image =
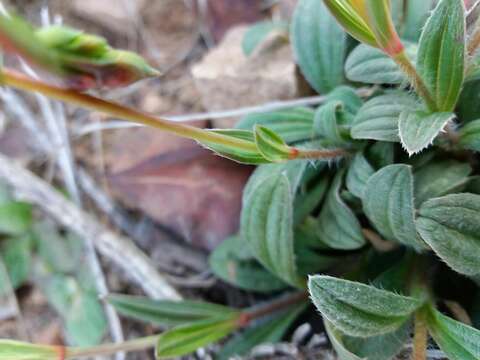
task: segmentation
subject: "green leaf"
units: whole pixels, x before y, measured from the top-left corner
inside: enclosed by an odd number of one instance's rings
[[[182,325],[166,332],[159,336],[156,349],[156,355],[157,359],[166,359],[186,355],[195,351],[199,348],[203,347],[219,340],[225,337],[238,328],[238,318],[230,316],[225,317],[219,314],[219,318],[196,322],[192,324]]]
[[[281,162],[292,158],[292,149],[286,143],[278,134],[266,127],[259,125],[255,125],[254,132],[255,142],[259,152],[261,153],[264,158],[272,162]]]
[[[402,33],[402,38],[412,41],[417,42],[421,34],[422,29],[427,19],[434,4],[434,0],[424,0],[420,1],[414,0],[407,0],[404,29]]]
[[[22,285],[26,281],[28,280],[30,274],[32,253],[32,240],[30,236],[26,235],[22,237],[9,239],[2,243],[2,253],[1,253],[12,287],[15,289]]]
[[[290,109],[272,112],[254,114],[248,115],[240,120],[236,125],[237,129],[254,131],[253,130],[256,124],[265,126],[275,132],[280,136],[288,143],[292,143],[304,140],[310,140],[313,136],[313,126],[314,112],[309,108],[298,107]]]
[[[0,233],[2,234],[14,236],[21,235],[27,231],[30,227],[32,223],[32,207],[30,204],[22,202],[11,201],[0,205]]]
[[[286,283],[276,277],[266,270],[252,255],[250,249],[239,235],[226,238],[213,252],[210,256],[209,261],[210,267],[214,274],[223,280],[241,289],[257,292],[268,292],[277,291],[287,287]]]
[[[360,283],[331,277],[318,275],[309,278],[309,290],[313,302],[322,315],[337,328],[348,335],[364,338],[381,335],[395,331],[407,321],[412,313],[421,305],[421,301],[417,299],[400,295]]]
[[[383,236],[390,240],[396,240],[406,245],[413,247],[418,250],[424,249],[424,244],[418,240],[416,230],[414,217],[413,178],[411,167],[403,164],[398,164],[385,167],[380,170],[370,177],[367,183],[363,199],[363,206],[365,213],[369,219]]]
[[[236,315],[238,311],[225,306],[199,301],[184,300],[180,301],[154,300],[144,297],[138,297],[134,296],[113,294],[108,296],[106,300],[118,311],[122,314],[133,318],[160,326],[169,327],[184,325],[198,321],[202,321],[216,318],[220,315]]]
[[[245,34],[242,43],[242,47],[243,51],[246,56],[250,56],[253,52],[272,32],[276,32],[288,36],[288,32],[289,28],[288,23],[280,21],[263,21],[255,24],[248,29]]]
[[[443,352],[452,360],[475,360],[480,358],[480,331],[472,327],[452,319],[431,308],[429,311],[427,324],[430,333]]]
[[[433,249],[437,254],[443,260],[453,269],[463,274],[472,276],[480,274],[480,195],[465,193],[460,194],[454,194],[443,197],[430,200],[424,203],[419,211],[419,216],[417,220],[417,229],[422,237]]]
[[[459,132],[459,145],[464,148],[472,150],[480,153],[480,120],[476,120],[466,124]]]
[[[341,102],[346,112],[352,115],[356,114],[363,104],[363,100],[359,96],[354,88],[347,86],[342,85],[337,87],[332,91],[328,94],[327,94],[325,103],[330,102],[334,102],[336,101]]]
[[[406,83],[407,79],[404,73],[394,61],[381,50],[364,44],[359,44],[349,55],[345,64],[345,70],[346,76],[350,81],[372,84],[401,84]],[[417,46],[412,44],[407,44],[406,51],[410,59],[416,59]]]
[[[219,145],[219,144],[206,141],[201,142],[203,145],[222,156],[235,161],[246,164],[258,165],[259,164],[269,163],[270,161],[264,158],[264,157],[256,147],[254,135],[252,131],[244,130],[218,129],[216,130],[209,130],[212,132],[237,139],[243,140],[250,145],[251,149],[247,149],[233,146]]]
[[[338,24],[322,2],[317,0],[300,0],[296,8],[293,18],[291,33],[291,39],[294,52],[297,62],[303,74],[313,88],[319,93],[326,93],[332,90],[343,82],[343,65],[346,52],[346,34]]]
[[[329,183],[329,178],[325,175],[320,178],[310,189],[304,192],[297,194],[294,204],[294,226],[300,225],[318,206],[323,200],[327,192]]]
[[[359,338],[348,336],[343,334],[331,324],[328,320],[324,320],[326,331],[340,360],[359,360],[363,359],[374,360],[389,360],[400,352],[410,338],[411,326],[409,322],[407,322],[397,330],[393,332],[369,338]]]
[[[417,61],[417,70],[424,81],[431,94],[439,112],[450,112],[454,110],[463,84],[466,54],[465,43],[465,9],[463,1],[453,0],[441,0],[438,4],[424,27],[420,40]]]
[[[107,328],[107,324],[103,309],[98,299],[98,295],[92,291],[82,288],[77,280],[70,276],[57,274],[41,283],[42,290],[47,297],[48,301],[63,318],[67,332],[67,337],[72,344],[78,346],[93,346],[100,343],[104,335]]]
[[[252,349],[256,346],[262,344],[274,344],[280,341],[288,329],[297,318],[305,309],[305,305],[301,304],[281,313],[263,323],[249,328],[242,333],[237,335],[223,345],[221,350],[217,357],[217,360],[227,360],[231,359],[235,356],[239,356],[247,354]]]
[[[474,81],[470,81],[466,82],[460,96],[456,112],[458,114],[458,118],[464,123],[479,119],[480,109],[480,79],[475,79]]]
[[[50,346],[37,345],[21,342],[10,340],[0,340],[0,360],[56,360],[60,358],[61,354],[62,348],[58,347]]]
[[[446,112],[429,114],[422,111],[413,111],[407,110],[400,113],[399,126],[399,132],[402,145],[406,150],[410,156],[423,150],[432,144],[434,140],[447,124],[455,118],[455,114]]]
[[[457,192],[463,188],[468,183],[469,179],[468,177],[472,171],[470,165],[466,163],[461,163],[454,160],[447,160],[443,161],[430,163],[422,167],[414,173],[415,193],[415,202],[416,206],[420,206],[424,202],[430,199],[446,195],[453,192]]]
[[[315,133],[323,139],[327,145],[339,146],[344,144],[348,141],[349,133],[344,124],[343,104],[338,101],[330,101],[317,109],[314,122]]]
[[[348,190],[353,194],[359,198],[363,198],[364,193],[366,185],[369,179],[375,172],[374,168],[368,161],[362,153],[357,153],[350,164],[347,175],[346,180],[346,185]]]
[[[285,173],[279,175],[267,177],[256,183],[256,187],[245,190],[241,220],[241,234],[251,248],[255,257],[270,271],[288,283],[297,287],[300,283],[296,268],[293,241],[293,213],[294,187]]]
[[[349,250],[358,249],[366,243],[362,233],[361,225],[353,212],[344,202],[340,196],[340,189],[343,181],[344,171],[339,171],[332,184],[318,219],[319,227],[319,236],[324,243],[329,245],[332,249]]]
[[[397,91],[392,91],[374,98],[365,103],[356,116],[351,131],[352,138],[357,139],[367,139],[392,142],[399,142],[398,127],[398,123],[401,112],[407,109],[414,109],[419,106],[417,100],[405,92]]]

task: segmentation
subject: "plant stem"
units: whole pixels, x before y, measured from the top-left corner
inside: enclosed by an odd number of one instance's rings
[[[478,25],[477,23],[474,33],[470,36],[467,47],[468,54],[469,56],[473,56],[478,49],[480,45],[480,22]]]
[[[418,73],[415,67],[410,60],[404,51],[394,57],[393,59],[399,66],[404,72],[410,80],[411,83],[417,93],[425,102],[428,108],[433,112],[437,111],[437,106],[430,92],[426,86],[423,80]]]
[[[379,234],[375,232],[370,229],[364,228],[362,232],[364,236],[372,245],[378,252],[388,252],[393,250],[399,247],[399,244],[395,243],[391,241],[384,240]]]
[[[68,348],[66,351],[65,360],[72,359],[106,355],[111,355],[120,352],[129,352],[146,350],[155,347],[158,339],[158,335],[146,337],[124,342],[120,344],[109,344],[88,348]]]
[[[308,299],[308,292],[297,292],[282,298],[276,301],[271,302],[263,306],[260,306],[253,309],[244,311],[240,317],[239,321],[239,325],[242,327],[248,326],[252,321],[263,317],[284,309],[289,307],[295,304],[300,303]]]
[[[348,154],[347,150],[341,149],[334,149],[330,150],[326,149],[322,150],[317,149],[315,150],[308,150],[304,149],[292,148],[291,160],[292,159],[332,159],[344,156]]]
[[[245,150],[256,150],[255,145],[250,142],[219,134],[210,131],[187,125],[173,122],[115,103],[111,102],[86,94],[56,86],[50,85],[40,81],[32,79],[22,74],[10,69],[3,68],[0,78],[1,83],[14,88],[31,92],[37,92],[53,99],[73,104],[110,115],[128,121],[142,124],[153,127],[186,138],[193,139],[197,141],[214,143],[219,145],[230,146]]]
[[[424,311],[425,310],[421,309],[416,312],[414,322],[414,332],[413,347],[413,351],[412,360],[426,360],[427,358],[426,354],[428,339],[428,332],[426,324]]]

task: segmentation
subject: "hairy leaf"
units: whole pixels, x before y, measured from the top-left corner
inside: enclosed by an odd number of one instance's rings
[[[29,229],[32,224],[32,207],[30,204],[22,202],[11,201],[0,205],[0,234],[9,235],[13,236],[20,235],[24,233]]]
[[[251,248],[255,257],[271,272],[292,285],[298,285],[299,281],[296,269],[293,241],[293,191],[291,182],[284,172],[279,175],[267,177],[260,182],[256,182],[256,186],[250,190],[246,188],[241,219],[241,234]]]
[[[294,13],[291,31],[291,37],[294,53],[298,64],[305,77],[313,88],[320,93],[325,93],[330,91],[343,82],[343,64],[346,52],[346,34],[326,8],[322,1],[314,0],[300,0]]]
[[[202,321],[216,318],[220,315],[235,314],[239,312],[226,306],[224,306],[205,302],[185,300],[180,301],[154,300],[144,297],[140,297],[125,295],[112,294],[105,299],[122,314],[143,321],[166,327],[172,327],[180,325],[184,325],[198,321]]]
[[[442,314],[438,311],[434,309],[430,309],[428,319],[428,329],[435,341],[439,346],[447,355],[450,360],[474,360],[480,358],[480,332],[479,330],[452,319]]]
[[[357,153],[353,159],[349,167],[346,179],[346,185],[349,191],[353,194],[359,198],[363,198],[364,192],[368,181],[370,177],[374,174],[375,170],[362,153]]]
[[[326,276],[312,276],[309,281],[309,289],[312,301],[325,318],[341,331],[348,335],[364,338],[380,335],[395,331],[407,321],[412,313],[421,305],[421,301],[413,298],[400,295],[360,283]]]
[[[404,29],[402,33],[402,38],[412,41],[417,42],[421,34],[422,29],[427,19],[434,4],[434,0],[424,0],[420,1],[412,0],[407,0],[405,19]]]
[[[476,275],[480,274],[480,195],[465,193],[448,195],[440,198],[432,199],[424,203],[419,211],[419,217],[417,220],[417,229],[421,236],[446,263],[455,270],[463,274],[470,275]]]
[[[360,43],[349,55],[345,64],[345,70],[346,76],[350,81],[361,82],[371,84],[400,84],[404,83],[408,80],[405,75],[395,62],[381,50]],[[406,50],[409,58],[416,59],[417,45],[408,44]]]
[[[418,240],[414,221],[413,178],[411,167],[401,164],[386,166],[370,177],[367,183],[363,199],[363,207],[366,215],[384,237],[390,240],[396,240],[406,245],[411,246],[418,250],[424,247],[421,241]]]
[[[299,107],[285,110],[247,115],[240,122],[236,124],[236,129],[249,130],[253,131],[256,124],[265,126],[275,132],[280,136],[288,143],[292,143],[304,140],[310,140],[313,136],[313,125],[314,113],[311,109]]]
[[[467,149],[473,150],[480,153],[480,120],[476,120],[466,124],[459,132],[459,145]]]
[[[343,126],[342,111],[342,103],[338,101],[331,101],[317,108],[314,123],[315,133],[324,139],[325,143],[329,145],[339,146],[348,141],[348,130]]]
[[[448,122],[454,120],[455,114],[446,112],[429,114],[421,111],[413,111],[407,110],[400,113],[399,126],[399,131],[401,142],[405,149],[406,149],[410,156],[417,153],[430,146],[439,133],[444,129]]]
[[[286,143],[278,134],[266,127],[259,125],[255,125],[254,132],[255,143],[259,151],[264,158],[272,162],[281,162],[290,159],[292,155],[292,150]]]
[[[426,24],[421,35],[417,59],[417,70],[424,81],[432,96],[437,108],[432,110],[443,112],[451,112],[455,107],[463,84],[466,53],[465,46],[465,9],[463,1],[453,0],[440,0]]]
[[[393,91],[383,95],[377,96],[365,103],[356,116],[351,131],[351,136],[355,139],[367,139],[392,142],[399,142],[399,137],[398,123],[401,112],[408,109],[414,109],[418,107],[417,99],[404,92],[397,91]]]
[[[433,162],[421,167],[419,170],[414,173],[415,193],[415,203],[418,207],[424,202],[432,198],[440,197],[459,190],[466,185],[469,179],[468,177],[472,171],[470,165],[466,163],[461,163],[454,160],[444,160],[446,161]]]
[[[318,219],[319,236],[324,243],[329,245],[332,249],[350,250],[360,248],[366,243],[362,233],[361,225],[353,212],[344,202],[340,196],[340,189],[343,179],[344,171],[338,172],[332,184]]]

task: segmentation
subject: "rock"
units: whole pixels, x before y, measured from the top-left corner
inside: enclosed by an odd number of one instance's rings
[[[275,39],[270,39],[258,49],[250,57],[246,57],[242,50],[241,45],[247,26],[238,26],[229,31],[221,43],[204,57],[201,62],[193,67],[192,73],[202,98],[203,105],[209,111],[215,111],[259,104],[270,101],[290,99],[296,95],[296,86],[295,67],[290,46]],[[225,128],[232,127],[238,119],[232,119],[228,121],[222,120],[213,121],[214,127]]]

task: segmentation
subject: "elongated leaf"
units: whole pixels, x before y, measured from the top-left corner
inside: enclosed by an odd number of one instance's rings
[[[400,115],[399,124],[399,131],[401,142],[404,147],[410,155],[418,153],[432,144],[432,143],[439,133],[443,130],[447,123],[455,118],[455,114],[446,112],[429,114],[419,111],[411,111],[407,110],[402,112]]]
[[[359,198],[363,197],[366,185],[370,177],[374,174],[375,170],[362,153],[357,153],[353,159],[349,167],[346,179],[346,185],[349,191],[353,194]]]
[[[434,162],[422,167],[414,173],[415,193],[415,204],[419,206],[428,199],[434,198],[446,195],[452,192],[457,192],[463,188],[469,180],[468,177],[472,171],[470,165],[466,163],[462,163],[452,160],[445,160],[447,161]]]
[[[471,81],[466,82],[461,93],[456,111],[457,114],[462,123],[466,123],[472,121],[477,120],[480,112],[480,69],[479,72],[479,78]]]
[[[315,133],[323,139],[324,139],[325,143],[329,145],[339,146],[348,141],[348,133],[342,125],[342,111],[342,103],[337,101],[331,101],[319,107],[316,112],[314,123]]]
[[[359,283],[327,276],[312,276],[309,281],[309,289],[312,301],[325,318],[341,331],[348,335],[364,338],[385,334],[396,330],[406,322],[414,311],[421,305],[421,301],[413,298],[404,296]]]
[[[32,240],[30,236],[26,235],[19,238],[14,238],[6,240],[2,245],[1,249],[2,251],[1,255],[9,276],[12,287],[15,289],[22,285],[29,278],[32,259]]]
[[[203,302],[186,300],[179,301],[153,300],[148,298],[114,294],[108,296],[106,300],[116,308],[120,313],[139,320],[155,324],[160,326],[171,327],[180,325],[184,325],[198,321],[202,321],[216,318],[220,315],[237,314],[237,311],[226,306]]]
[[[255,143],[259,152],[261,153],[263,157],[271,162],[281,162],[292,158],[292,150],[286,143],[278,134],[266,127],[259,125],[255,125],[254,131]]]
[[[156,355],[157,359],[166,359],[186,355],[223,338],[235,330],[238,326],[238,318],[234,317],[221,317],[217,319],[201,321],[177,327],[164,333],[159,336],[156,351]]]
[[[455,108],[463,83],[466,52],[465,47],[465,31],[466,31],[464,2],[456,0],[441,0],[438,4],[424,27],[420,40],[417,61],[417,68],[427,87],[432,95],[438,111],[443,112],[451,112]]]
[[[324,324],[326,332],[334,350],[335,350],[339,360],[364,360],[350,351],[345,346],[343,342],[343,335],[331,322],[324,318]]]
[[[318,219],[319,227],[319,235],[322,241],[334,249],[350,250],[360,248],[366,243],[362,233],[361,225],[353,212],[344,202],[340,196],[340,188],[343,180],[344,170],[337,173],[329,191],[327,198]]]
[[[329,183],[329,179],[327,175],[321,177],[318,181],[312,188],[307,191],[298,194],[295,199],[294,206],[294,226],[300,225],[318,206],[324,198],[327,192]]]
[[[346,76],[350,81],[361,82],[371,84],[400,84],[404,83],[408,80],[405,75],[395,62],[381,50],[360,43],[349,55],[345,64],[345,70]],[[407,44],[406,51],[410,59],[416,59],[417,46],[412,44]]]
[[[22,202],[11,201],[0,205],[0,234],[11,235],[20,235],[26,232],[30,227],[32,223],[32,207],[30,204]]]
[[[441,349],[446,353],[449,359],[454,360],[475,360],[480,358],[480,331],[477,329],[454,320],[442,314],[434,309],[430,309],[428,319],[428,328],[432,336]]]
[[[296,8],[293,18],[291,39],[295,56],[301,70],[304,75],[312,87],[319,93],[326,93],[332,90],[343,82],[343,64],[346,52],[346,34],[338,24],[322,2],[317,0],[300,0]]]
[[[257,183],[256,187],[249,191],[244,199],[241,221],[241,234],[251,248],[255,257],[271,272],[292,285],[298,285],[299,281],[296,269],[293,241],[293,195],[291,182],[287,176],[283,173],[278,176],[272,177],[267,177],[262,181]]]
[[[454,194],[443,197],[430,200],[424,203],[420,209],[417,221],[417,229],[421,236],[446,263],[455,270],[463,274],[470,275],[480,275],[480,195],[464,193],[462,194]]]
[[[253,52],[272,32],[276,32],[288,36],[288,23],[279,21],[262,21],[250,27],[245,34],[242,43],[242,48],[245,55],[250,56]]]
[[[341,102],[345,111],[346,112],[352,115],[356,114],[363,104],[363,100],[357,93],[355,89],[351,87],[345,85],[336,87],[333,91],[326,95],[326,99],[325,103],[330,102]]]
[[[473,150],[480,153],[480,120],[476,120],[466,124],[460,131],[460,139],[459,144],[463,147],[467,149]]]
[[[252,131],[244,130],[232,130],[228,129],[226,130],[210,130],[213,132],[237,139],[244,140],[249,145],[249,149],[242,147],[221,145],[205,141],[202,144],[220,155],[227,158],[241,163],[257,165],[260,164],[269,163],[270,161],[264,158],[264,157],[256,147],[254,134]]]
[[[304,140],[310,140],[313,136],[313,124],[314,112],[308,108],[294,108],[285,110],[265,113],[253,114],[244,117],[236,126],[237,129],[248,130],[252,131],[257,124],[267,127],[278,134],[288,143],[292,143]]]
[[[241,289],[257,292],[270,292],[286,288],[287,284],[266,270],[255,258],[251,252],[249,247],[245,246],[245,242],[242,237],[237,235],[224,240],[222,244],[218,246],[210,256],[209,261],[210,267],[214,274],[223,280]]]
[[[63,352],[63,349],[59,347],[38,345],[9,340],[0,340],[0,360],[58,360]]]
[[[383,168],[370,177],[367,183],[363,199],[363,207],[366,215],[384,237],[390,240],[396,240],[406,245],[411,246],[418,250],[424,248],[422,242],[417,239],[416,229],[414,220],[413,177],[410,166],[398,164],[388,166]]]
[[[404,92],[394,91],[374,98],[365,103],[356,116],[351,131],[351,136],[355,139],[367,139],[392,142],[399,142],[399,137],[398,123],[401,112],[407,109],[414,109],[418,107],[417,100]]]
[[[223,345],[222,349],[218,355],[218,360],[228,360],[235,356],[245,355],[256,346],[262,344],[274,344],[280,341],[288,329],[299,315],[305,308],[305,305],[300,305],[288,310],[288,311],[279,313],[273,318],[262,324],[252,327],[237,335],[225,344]]]

